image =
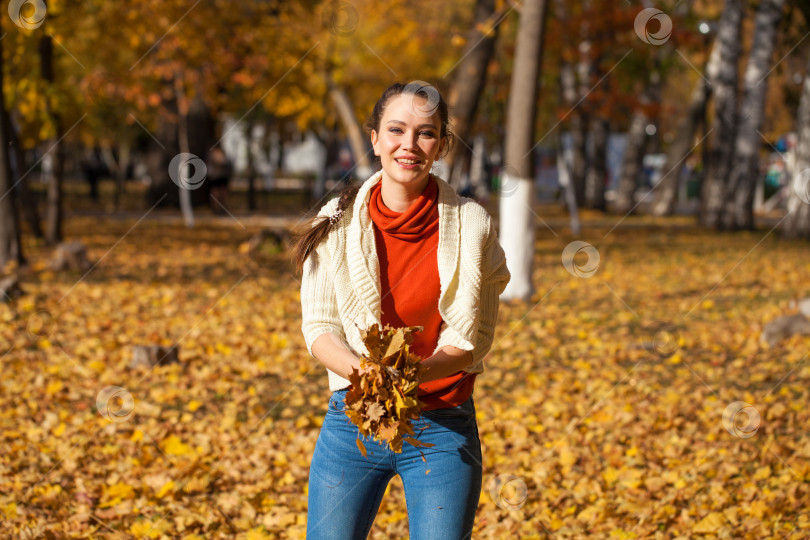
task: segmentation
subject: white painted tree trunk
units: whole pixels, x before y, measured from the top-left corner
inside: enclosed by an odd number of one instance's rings
[[[534,194],[532,179],[512,176],[504,173],[501,178],[502,182],[500,204],[500,229],[501,233],[499,239],[507,258],[507,265],[511,274],[511,280],[500,297],[507,299],[519,299],[528,300],[532,295],[534,291],[531,275],[533,265],[535,230],[534,218],[530,206],[527,202],[533,200]]]
[[[533,161],[534,131],[539,83],[540,62],[542,55],[542,35],[546,4],[545,0],[526,0],[522,6],[511,81],[506,131],[504,172],[501,177],[500,208],[500,242],[504,249],[511,279],[500,298],[529,300],[533,294],[532,267],[534,252],[535,225],[533,217]]]

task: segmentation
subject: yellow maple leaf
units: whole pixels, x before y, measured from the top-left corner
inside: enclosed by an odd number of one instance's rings
[[[192,452],[192,448],[184,443],[177,436],[173,435],[163,441],[162,448],[168,454],[181,456],[186,455]]]
[[[726,522],[725,518],[722,513],[716,512],[712,512],[695,524],[692,530],[693,533],[702,534],[713,534],[719,531],[719,530]]]
[[[111,486],[105,488],[102,497],[102,502],[99,506],[102,508],[112,507],[125,500],[131,499],[135,497],[134,488],[130,485],[123,482],[119,482]]]
[[[156,538],[160,537],[163,531],[161,529],[158,525],[150,521],[139,521],[131,525],[129,532],[137,538]]]
[[[273,537],[269,536],[263,527],[257,527],[250,530],[246,532],[245,540],[268,540]]]
[[[160,499],[173,490],[175,486],[175,482],[171,480],[163,485],[156,495],[156,498]]]

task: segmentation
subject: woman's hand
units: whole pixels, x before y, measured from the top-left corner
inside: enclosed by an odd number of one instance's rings
[[[327,332],[319,336],[313,343],[311,348],[314,356],[328,369],[342,377],[348,379],[354,367],[360,369],[360,360],[354,353],[350,351],[342,340],[334,334]]]
[[[464,370],[472,364],[473,357],[471,351],[467,351],[451,346],[445,346],[430,357],[423,360],[421,364],[429,369],[421,376],[420,383],[430,382]]]

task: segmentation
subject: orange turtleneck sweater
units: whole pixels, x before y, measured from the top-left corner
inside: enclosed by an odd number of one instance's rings
[[[411,349],[416,354],[424,358],[431,356],[437,345],[442,319],[438,309],[440,286],[437,257],[439,218],[438,205],[438,186],[431,176],[425,189],[418,199],[404,212],[400,213],[388,209],[381,199],[381,182],[373,187],[370,194],[369,213],[374,224],[376,247],[380,266],[382,323],[393,327],[422,326],[424,330],[415,334]],[[421,384],[419,388],[419,398],[425,405],[422,410],[427,410],[458,406],[472,394],[476,374],[471,374],[461,371],[446,377]]]

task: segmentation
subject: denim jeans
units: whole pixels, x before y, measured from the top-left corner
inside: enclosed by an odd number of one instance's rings
[[[388,483],[394,475],[400,475],[404,487],[411,540],[450,540],[470,538],[481,489],[482,478],[481,451],[472,396],[461,406],[424,412],[412,425],[419,440],[436,445],[429,448],[418,448],[403,442],[401,453],[395,453],[370,438],[362,438],[368,457],[363,457],[356,444],[359,429],[348,420],[344,412],[346,390],[338,390],[332,395],[311,462],[309,482],[307,538],[311,540],[354,540],[367,538]]]

